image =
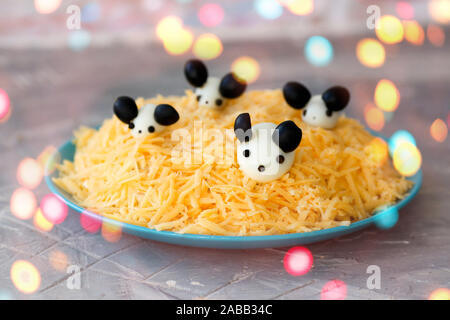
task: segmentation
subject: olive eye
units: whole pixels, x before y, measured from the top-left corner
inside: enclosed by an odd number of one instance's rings
[[[135,127],[134,123],[131,122],[129,125],[129,129],[133,129]]]
[[[307,112],[306,108],[303,112],[303,116],[306,116]]]
[[[249,157],[250,155],[250,150],[246,149],[246,151],[245,149],[243,153],[244,157]]]
[[[277,158],[277,162],[281,164],[285,161],[285,157],[283,155],[279,155]]]
[[[244,140],[245,142],[249,142],[250,138],[249,136],[245,136]]]
[[[200,101],[201,97],[201,95],[197,95],[196,99],[198,100],[196,101]]]
[[[151,133],[155,132],[155,130],[154,126],[149,126],[148,129],[149,132]]]
[[[330,117],[332,116],[332,112],[334,111],[327,109],[326,114],[329,118]]]
[[[216,104],[217,106],[221,106],[223,102],[223,100],[219,98],[220,99],[216,99]]]

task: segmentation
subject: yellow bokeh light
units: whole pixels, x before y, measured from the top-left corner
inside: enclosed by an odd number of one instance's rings
[[[122,233],[122,229],[120,225],[117,225],[106,222],[103,222],[102,226],[101,233],[104,239],[109,242],[117,242],[120,240]]]
[[[428,6],[429,12],[432,18],[437,22],[444,24],[449,24],[450,22],[450,0],[433,0],[429,1]]]
[[[368,105],[365,109],[365,114],[364,114],[366,122],[371,129],[377,131],[381,131],[383,128],[385,123],[384,114],[381,110],[377,108],[372,105]]]
[[[391,112],[396,110],[399,104],[400,100],[400,94],[394,83],[392,81],[385,79],[381,79],[378,83],[375,89],[374,100],[376,104],[380,109],[384,111]]]
[[[34,216],[33,222],[35,227],[40,230],[46,232],[51,231],[54,225],[54,224],[46,219],[43,215],[41,210],[42,209],[38,208]]]
[[[179,55],[183,54],[188,51],[191,47],[193,42],[193,36],[192,32],[184,28],[182,28],[177,32],[169,35],[165,37],[163,41],[164,47],[169,54],[175,55]]]
[[[10,272],[10,276],[13,283],[18,290],[26,294],[30,294],[35,292],[39,288],[41,281],[41,277],[39,272],[35,266],[29,262],[24,260],[18,260],[13,263]]]
[[[62,271],[66,271],[68,264],[68,258],[66,254],[65,253],[58,250],[55,250],[50,253],[49,257],[49,261],[52,266],[55,270]]]
[[[378,21],[377,26],[375,30],[377,37],[382,41],[388,44],[393,44],[401,42],[403,40],[404,34],[403,26],[400,20],[394,16],[390,15],[383,15]]]
[[[422,157],[420,152],[417,147],[413,144],[409,142],[401,142],[394,151],[393,158],[393,163],[395,168],[398,172],[404,176],[412,176],[417,173],[421,166],[422,161]]]
[[[314,1],[312,0],[279,0],[279,2],[283,5],[291,12],[296,15],[306,15],[311,14],[314,10]]]
[[[178,32],[183,28],[183,24],[181,19],[179,17],[173,16],[167,16],[159,21],[156,28],[156,33],[159,39],[163,40],[163,42],[165,38],[170,37]]]
[[[417,21],[412,20],[410,21],[405,21],[403,22],[405,34],[405,39],[409,42],[415,45],[422,45],[424,41],[425,35],[424,29],[422,27]]]
[[[435,46],[440,47],[444,46],[445,40],[445,33],[442,28],[436,25],[429,25],[427,28],[427,35],[429,42]]]
[[[443,120],[438,118],[434,121],[430,127],[430,133],[433,139],[438,142],[444,142],[446,139],[448,134],[448,130],[447,125]]]
[[[386,142],[382,139],[378,137],[376,137],[371,141],[365,149],[369,159],[377,165],[379,166],[383,164],[384,164],[388,157],[388,146]]]
[[[194,43],[193,52],[196,57],[200,59],[208,60],[216,58],[222,53],[223,47],[221,40],[217,36],[213,34],[207,33],[208,34],[203,34],[198,37]]]
[[[232,63],[231,70],[240,78],[244,80],[248,83],[252,83],[259,77],[260,73],[260,66],[258,62],[253,57],[244,56],[237,59]]]
[[[444,288],[441,288],[434,290],[430,295],[428,299],[429,300],[450,300],[450,289]]]
[[[383,45],[378,41],[374,39],[366,38],[359,41],[356,48],[356,53],[357,57],[361,64],[368,67],[372,68],[376,68],[382,66],[385,60],[385,50]]]
[[[52,13],[58,9],[60,7],[62,0],[34,0],[34,5],[37,12],[43,14],[48,14]]]

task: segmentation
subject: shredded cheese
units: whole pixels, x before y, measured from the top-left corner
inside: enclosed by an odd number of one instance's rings
[[[301,121],[301,112],[291,108],[285,103],[280,90],[252,91],[237,99],[229,101],[221,111],[198,107],[195,95],[189,89],[183,97],[157,97],[146,100],[142,98],[136,99],[139,107],[147,103],[170,103],[180,112],[180,120],[163,132],[140,139],[132,138],[128,128],[115,117],[105,120],[99,130],[83,127],[75,132],[76,153],[73,162],[65,161],[59,168],[60,176],[54,179],[56,184],[71,194],[81,205],[105,216],[122,221],[151,228],[186,233],[224,235],[268,235],[310,231],[344,225],[366,218],[379,206],[392,204],[404,195],[413,185],[394,170],[389,160],[370,156],[370,143],[375,138],[356,121],[342,116],[334,130],[311,127]],[[235,155],[236,140],[232,131],[234,120],[241,112],[250,112],[253,124],[265,122],[279,123],[290,118],[303,130],[303,137],[291,170],[278,180],[266,183],[258,183],[244,176],[239,169]],[[212,130],[218,130],[225,134],[211,134]]]

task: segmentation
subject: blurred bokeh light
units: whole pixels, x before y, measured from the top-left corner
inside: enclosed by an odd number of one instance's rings
[[[199,36],[195,41],[193,49],[193,52],[196,57],[200,59],[209,60],[217,58],[221,54],[223,50],[223,46],[221,40],[215,35],[210,33],[206,33]]]
[[[421,166],[422,162],[422,157],[420,152],[418,148],[414,144],[407,142],[401,142],[398,146],[394,151],[393,158],[393,163],[395,168],[401,175],[409,177],[415,175],[419,170]]]
[[[36,210],[37,204],[37,200],[33,192],[25,188],[17,188],[13,193],[10,200],[10,208],[13,215],[18,218],[22,220],[26,220],[31,218],[34,214]]]
[[[13,283],[18,290],[26,294],[31,294],[35,292],[40,286],[41,281],[41,277],[39,272],[37,268],[31,263],[27,261],[23,260],[16,260],[13,264],[10,270],[10,277]]]
[[[320,36],[313,36],[306,41],[304,52],[306,57],[307,61],[313,65],[321,67],[329,64],[333,58],[334,51],[332,45],[329,40],[324,37]]]
[[[431,0],[428,2],[428,6],[429,12],[431,16],[436,22],[444,24],[449,24],[450,22],[450,0]]]
[[[39,208],[38,208],[34,216],[33,221],[34,226],[39,230],[44,232],[48,232],[53,229],[54,224],[46,219],[42,213],[41,209]]]
[[[416,142],[414,136],[409,132],[405,130],[398,130],[393,134],[389,140],[389,152],[392,157],[394,153],[394,152],[399,146],[401,144],[405,142],[408,143],[412,144],[416,146]]]
[[[371,129],[377,131],[381,131],[383,128],[385,124],[385,120],[383,111],[374,106],[374,105],[370,103],[365,107],[364,112],[364,117],[367,124]]]
[[[428,300],[450,300],[450,289],[444,288],[440,288],[433,291],[428,298]]]
[[[347,295],[347,285],[342,281],[338,279],[336,279],[328,282],[324,285],[321,291],[321,300],[345,300],[345,299]]]
[[[296,15],[307,15],[311,14],[314,10],[314,0],[279,0],[290,12]]]
[[[385,61],[385,55],[386,57],[384,46],[378,41],[374,39],[367,38],[360,40],[357,44],[356,49],[356,53],[357,57],[361,64],[367,67],[373,68],[377,68],[383,65]]]
[[[238,77],[244,80],[248,83],[252,83],[257,80],[260,74],[260,66],[256,59],[247,56],[243,56],[233,61],[231,69]]]
[[[279,18],[283,13],[283,8],[280,4],[278,0],[255,0],[254,5],[255,9],[259,15],[266,19],[273,20]]]
[[[37,187],[41,182],[43,177],[44,171],[43,173],[43,168],[40,163],[36,160],[31,158],[25,158],[20,162],[18,167],[16,176],[19,183],[24,187],[29,189],[33,189]]]
[[[6,91],[1,88],[0,89],[0,123],[6,120],[7,120],[8,116],[10,113],[10,100],[8,95]]]
[[[384,111],[391,112],[396,110],[399,104],[400,100],[400,93],[395,85],[392,81],[385,79],[381,79],[378,83],[375,89],[374,98],[375,103],[380,109]]]
[[[421,45],[424,43],[425,35],[424,29],[422,27],[417,21],[412,20],[410,21],[405,21],[403,22],[405,34],[405,39],[409,42],[415,45]]]
[[[40,205],[43,215],[47,220],[54,224],[59,224],[63,222],[67,216],[68,212],[68,208],[66,204],[59,198],[54,194],[48,194],[42,198]]]
[[[300,276],[304,275],[309,272],[312,267],[313,263],[313,257],[309,249],[305,247],[298,246],[292,248],[288,250],[284,257],[283,261],[285,270],[290,274],[294,276]]]
[[[448,133],[448,129],[446,124],[443,120],[438,118],[434,121],[430,127],[430,133],[433,139],[438,142],[443,142],[446,140]]]
[[[401,22],[397,17],[390,15],[383,15],[378,21],[376,29],[375,29],[377,37],[382,41],[387,44],[393,44],[401,42],[403,40],[404,34],[403,26]]]
[[[122,234],[122,229],[120,225],[115,223],[114,224],[107,222],[103,221],[101,228],[101,232],[102,236],[106,241],[114,243],[114,242],[118,242],[121,238]]]
[[[200,7],[200,8],[198,12],[198,17],[200,21],[204,26],[209,27],[214,27],[218,25],[223,21],[225,13],[224,10],[221,5],[220,5],[216,3],[207,3]]]
[[[437,47],[441,47],[444,45],[445,41],[445,33],[443,29],[439,26],[430,24],[427,28],[427,37],[430,43],[435,46]]]
[[[34,5],[37,12],[43,14],[49,14],[54,12],[60,7],[62,0],[34,0]]]

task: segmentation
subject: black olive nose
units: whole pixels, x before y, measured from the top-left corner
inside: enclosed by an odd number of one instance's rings
[[[265,171],[265,167],[262,165],[261,164],[258,168],[259,173],[260,172],[264,172]]]
[[[142,130],[139,130],[138,133],[141,134],[142,132]]]

